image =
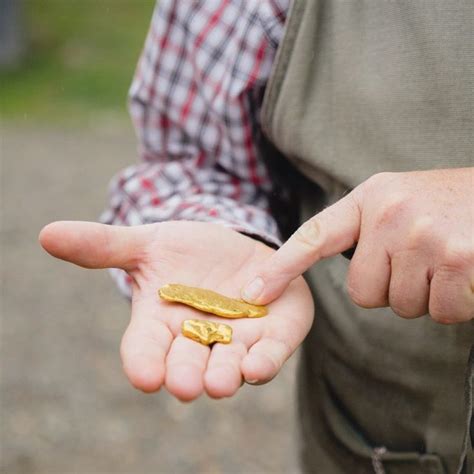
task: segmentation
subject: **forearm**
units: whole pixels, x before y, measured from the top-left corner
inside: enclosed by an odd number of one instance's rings
[[[279,245],[280,239],[276,224],[268,209],[268,193],[251,183],[235,179],[225,172],[214,169],[199,169],[182,162],[146,163],[129,167],[117,175],[112,181],[110,188],[110,204],[101,217],[101,221],[108,224],[123,225],[135,225],[174,220],[191,220],[218,223],[243,233],[254,235],[272,245]]]
[[[157,4],[148,36],[130,91],[130,111],[139,140],[141,164],[130,167],[118,174],[111,184],[110,204],[101,221],[111,224],[133,225],[174,220],[192,220],[218,223],[277,247],[279,243],[277,226],[268,209],[269,194],[274,192],[258,146],[261,139],[259,116],[264,88],[270,74],[278,42],[282,38],[287,0],[252,2],[238,0],[191,2],[176,0],[162,0]]]

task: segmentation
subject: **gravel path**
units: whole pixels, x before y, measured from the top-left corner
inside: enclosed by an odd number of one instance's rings
[[[128,320],[129,305],[121,299],[105,271],[90,272],[52,259],[42,251],[36,239],[42,225],[57,219],[97,220],[105,201],[108,181],[115,172],[136,159],[133,133],[126,126],[105,123],[97,130],[59,130],[1,126],[2,191],[1,244],[2,293],[1,298],[1,354],[0,471],[7,474],[207,473],[297,473],[295,455],[294,398],[293,394],[295,363],[294,357],[276,380],[264,387],[243,387],[234,399],[217,401],[203,397],[192,404],[181,404],[163,391],[155,395],[145,395],[131,388],[122,372],[118,351],[121,336]]]

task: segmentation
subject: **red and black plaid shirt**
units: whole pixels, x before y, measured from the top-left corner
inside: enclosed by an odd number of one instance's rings
[[[130,110],[140,143],[141,163],[126,168],[113,179],[110,188],[110,205],[101,218],[107,224],[134,225],[171,220],[193,220],[217,222],[243,232],[257,236],[270,243],[279,243],[277,226],[268,209],[268,195],[272,186],[258,149],[260,129],[259,116],[265,86],[269,77],[277,48],[282,36],[290,0],[160,0],[155,8],[151,25],[130,91]],[[130,289],[124,273],[117,271],[113,273],[122,291],[129,296]]]

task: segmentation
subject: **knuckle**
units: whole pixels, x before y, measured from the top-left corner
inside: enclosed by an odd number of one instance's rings
[[[392,223],[399,218],[405,212],[409,205],[410,198],[408,198],[404,192],[397,191],[391,194],[384,202],[379,209],[378,214],[376,220],[379,226],[384,226]]]
[[[401,304],[391,304],[391,308],[394,313],[398,316],[404,319],[413,319],[422,316],[423,314],[409,306]]]
[[[444,294],[435,293],[430,296],[429,313],[432,320],[438,323],[443,324],[451,324],[457,322],[462,319],[461,315],[457,313],[460,310],[456,310],[456,305],[452,298],[448,295]]]
[[[448,270],[456,272],[473,269],[474,265],[474,246],[463,245],[461,242],[450,241],[445,246],[442,258],[441,266]]]
[[[313,250],[317,250],[319,246],[321,234],[321,226],[318,217],[312,217],[300,226],[296,231],[294,235],[296,240],[303,245]]]
[[[383,307],[387,305],[387,296],[384,291],[383,293],[381,288],[373,289],[367,281],[367,274],[364,266],[360,264],[360,260],[357,254],[351,262],[347,276],[346,283],[346,290],[350,298],[357,306],[368,309]]]
[[[468,321],[474,318],[474,296],[469,280],[459,279],[453,278],[453,274],[448,272],[437,272],[433,278],[431,286],[429,305],[429,315],[434,321],[445,324]]]
[[[395,173],[389,172],[381,172],[374,174],[368,178],[365,182],[366,186],[373,187],[371,186],[375,186],[377,187],[381,185],[385,185],[388,182],[392,180],[395,175]]]
[[[354,303],[358,306],[364,308],[368,308],[372,307],[370,301],[365,292],[361,291],[360,287],[355,283],[353,281],[349,280],[347,284],[347,291],[349,296]]]
[[[414,248],[419,247],[425,244],[434,233],[434,221],[432,217],[428,216],[423,216],[415,219],[408,234],[407,239],[408,248]]]
[[[454,318],[448,313],[439,308],[430,308],[430,310],[429,314],[432,320],[440,324],[452,324],[456,322],[457,322],[457,318]]]
[[[407,278],[400,274],[391,279],[388,298],[391,310],[398,316],[404,319],[412,319],[420,317],[428,313],[429,295],[429,288],[426,286],[422,286],[410,279],[410,276]]]

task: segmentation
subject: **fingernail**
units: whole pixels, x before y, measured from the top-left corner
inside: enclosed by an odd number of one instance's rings
[[[257,299],[258,297],[262,292],[264,288],[264,283],[262,278],[261,277],[257,277],[249,284],[245,287],[242,293],[243,298],[248,301],[253,301]]]
[[[253,379],[251,380],[246,380],[247,385],[248,384],[252,384],[252,385],[257,383],[258,381],[258,379]]]

